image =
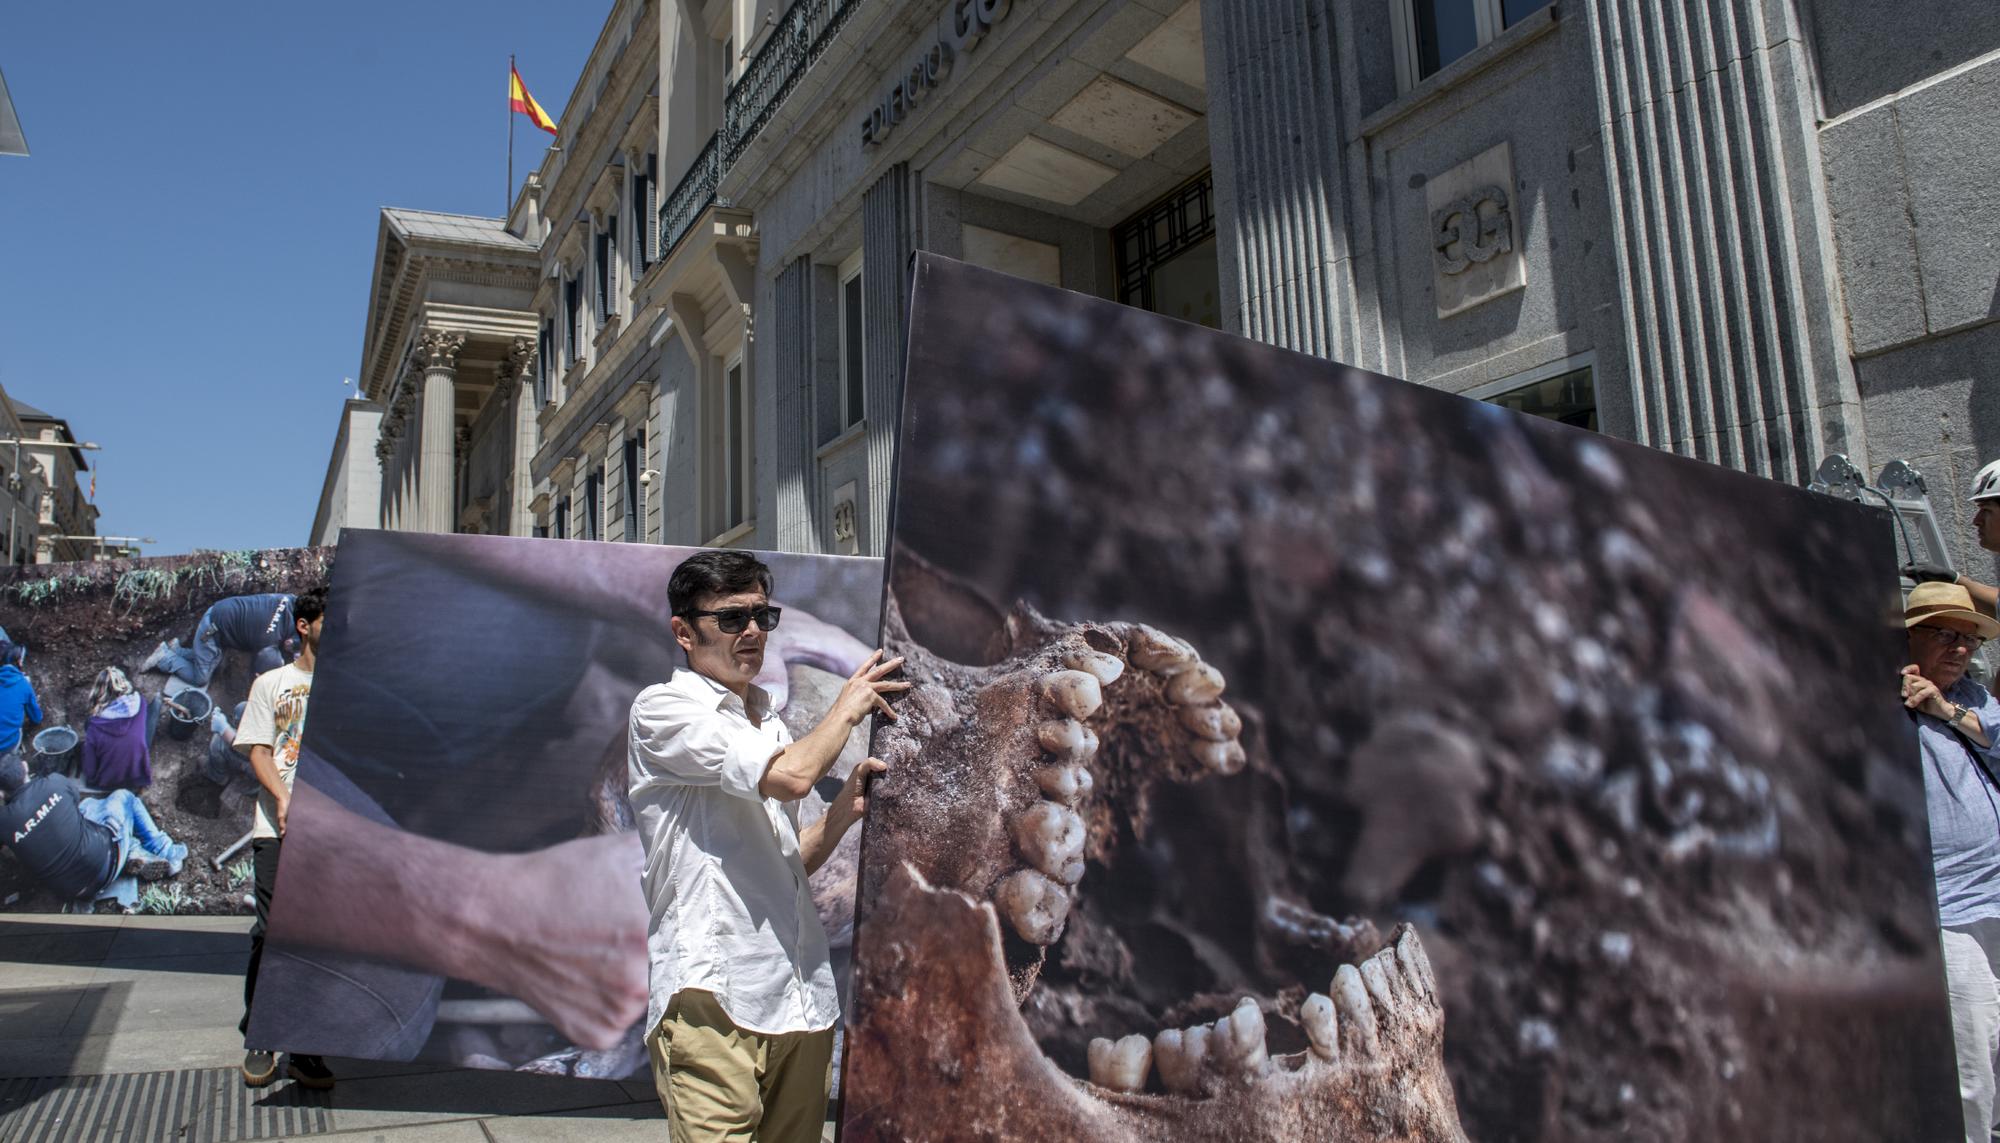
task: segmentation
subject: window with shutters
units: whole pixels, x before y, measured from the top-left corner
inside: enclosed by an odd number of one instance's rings
[[[571,503],[569,496],[564,496],[558,500],[555,508],[554,525],[554,533],[556,539],[569,539],[569,522]]]

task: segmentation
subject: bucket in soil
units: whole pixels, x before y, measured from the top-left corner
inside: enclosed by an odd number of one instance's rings
[[[32,739],[33,752],[32,767],[36,773],[48,773],[64,771],[74,764],[79,753],[82,737],[73,729],[66,726],[56,726],[41,730]]]
[[[167,729],[170,736],[177,740],[189,740],[198,728],[209,721],[213,706],[212,699],[204,690],[190,688],[176,695],[166,710],[168,718]]]

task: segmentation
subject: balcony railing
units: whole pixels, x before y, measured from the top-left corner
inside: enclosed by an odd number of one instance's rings
[[[724,99],[723,126],[708,142],[660,208],[659,258],[664,261],[680,243],[701,213],[716,202],[716,191],[722,179],[843,26],[849,14],[865,0],[795,0]]]

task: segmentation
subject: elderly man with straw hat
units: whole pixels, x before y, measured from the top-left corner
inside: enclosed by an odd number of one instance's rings
[[[1909,663],[1900,670],[1899,689],[1910,717],[1918,725],[1947,977],[1967,1143],[1988,1143],[1993,1124],[1996,1062],[2000,1062],[2000,778],[1996,778],[1996,742],[2000,742],[2000,703],[1982,686],[1966,677],[1971,657],[1985,640],[2000,634],[2000,623],[1976,609],[1967,588],[1952,583],[1926,582],[1910,591],[1905,610]]]

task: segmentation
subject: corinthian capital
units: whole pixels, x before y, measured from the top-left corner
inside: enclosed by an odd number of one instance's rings
[[[414,356],[420,367],[429,368],[455,369],[457,358],[466,341],[466,334],[460,331],[430,329],[420,334],[415,345]]]

